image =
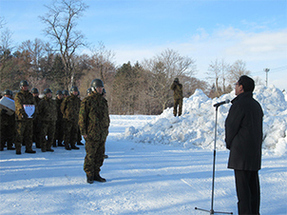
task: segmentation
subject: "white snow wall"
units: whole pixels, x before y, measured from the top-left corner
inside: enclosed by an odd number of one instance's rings
[[[167,108],[164,112],[149,123],[140,128],[129,127],[122,138],[144,143],[157,144],[182,145],[183,147],[192,149],[203,148],[213,149],[214,144],[215,110],[213,104],[223,101],[227,99],[231,100],[235,98],[234,90],[228,94],[223,94],[220,98],[210,99],[200,90],[196,90],[194,94],[188,98],[184,98],[183,103],[183,115],[179,117],[173,117],[173,108]],[[262,86],[257,86],[253,92],[253,96],[261,105],[264,113],[263,126],[264,138],[263,145],[264,153],[274,153],[280,156],[286,153],[287,137],[286,138],[287,120],[287,107],[286,96],[278,89],[273,86],[268,87]],[[217,138],[217,149],[225,149],[225,144],[224,140],[225,134],[224,123],[228,113],[231,104],[226,104],[219,107],[218,111]]]

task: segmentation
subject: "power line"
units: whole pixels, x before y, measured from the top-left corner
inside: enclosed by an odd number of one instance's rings
[[[275,68],[267,68],[271,71],[269,72],[275,73],[285,70],[287,70],[287,65],[283,66]],[[262,71],[255,71],[257,72],[252,72],[252,74],[255,74],[262,73]],[[265,72],[265,69],[263,69],[263,72]]]

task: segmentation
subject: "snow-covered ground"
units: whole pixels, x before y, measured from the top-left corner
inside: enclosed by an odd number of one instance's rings
[[[177,118],[172,116],[172,109],[168,109],[158,116],[122,116],[112,115],[110,130],[106,145],[106,153],[110,156],[105,161],[100,174],[107,179],[106,183],[87,184],[83,164],[85,153],[84,146],[80,146],[80,150],[67,151],[59,147],[52,153],[42,153],[38,148],[36,154],[28,154],[16,155],[14,151],[6,151],[0,152],[0,214],[134,214],[207,214],[209,213],[193,209],[196,207],[211,210],[211,191],[213,148],[214,128],[214,109],[211,104],[227,99],[234,99],[234,92],[213,100],[209,99],[199,90],[194,95],[184,100],[184,111],[182,116]],[[264,112],[264,132],[265,136],[262,163],[262,170],[260,170],[261,194],[261,215],[280,214],[287,214],[287,185],[286,181],[287,175],[286,148],[287,108],[285,96],[276,88],[257,87],[254,96],[262,105]],[[233,171],[227,168],[228,151],[224,147],[224,121],[230,105],[224,105],[219,108],[218,119],[218,134],[217,147],[214,210],[237,213],[235,188]]]

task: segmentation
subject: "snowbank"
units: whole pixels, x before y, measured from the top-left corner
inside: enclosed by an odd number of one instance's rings
[[[228,94],[223,95],[219,98],[211,99],[206,96],[201,90],[196,90],[194,94],[188,98],[184,98],[183,105],[183,115],[179,117],[173,117],[173,108],[167,108],[164,112],[149,123],[140,128],[131,127],[127,128],[122,138],[132,140],[136,142],[140,142],[154,144],[181,145],[185,148],[197,149],[198,148],[213,149],[215,120],[215,109],[212,104],[228,99],[231,100],[235,97],[234,91]],[[267,87],[261,86],[257,86],[254,91],[254,97],[261,105],[264,112],[264,120],[263,124],[264,138],[263,145],[264,153],[273,153],[280,156],[286,153],[287,137],[287,107],[286,96],[278,89],[273,86]],[[227,104],[219,107],[218,111],[217,138],[217,149],[225,150],[224,134],[225,136],[224,123],[226,118],[231,104]]]

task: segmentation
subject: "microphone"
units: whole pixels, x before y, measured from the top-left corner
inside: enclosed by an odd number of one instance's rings
[[[230,102],[230,101],[231,100],[227,99],[224,101],[220,102],[213,105],[214,107],[218,107],[224,104],[226,104]]]

